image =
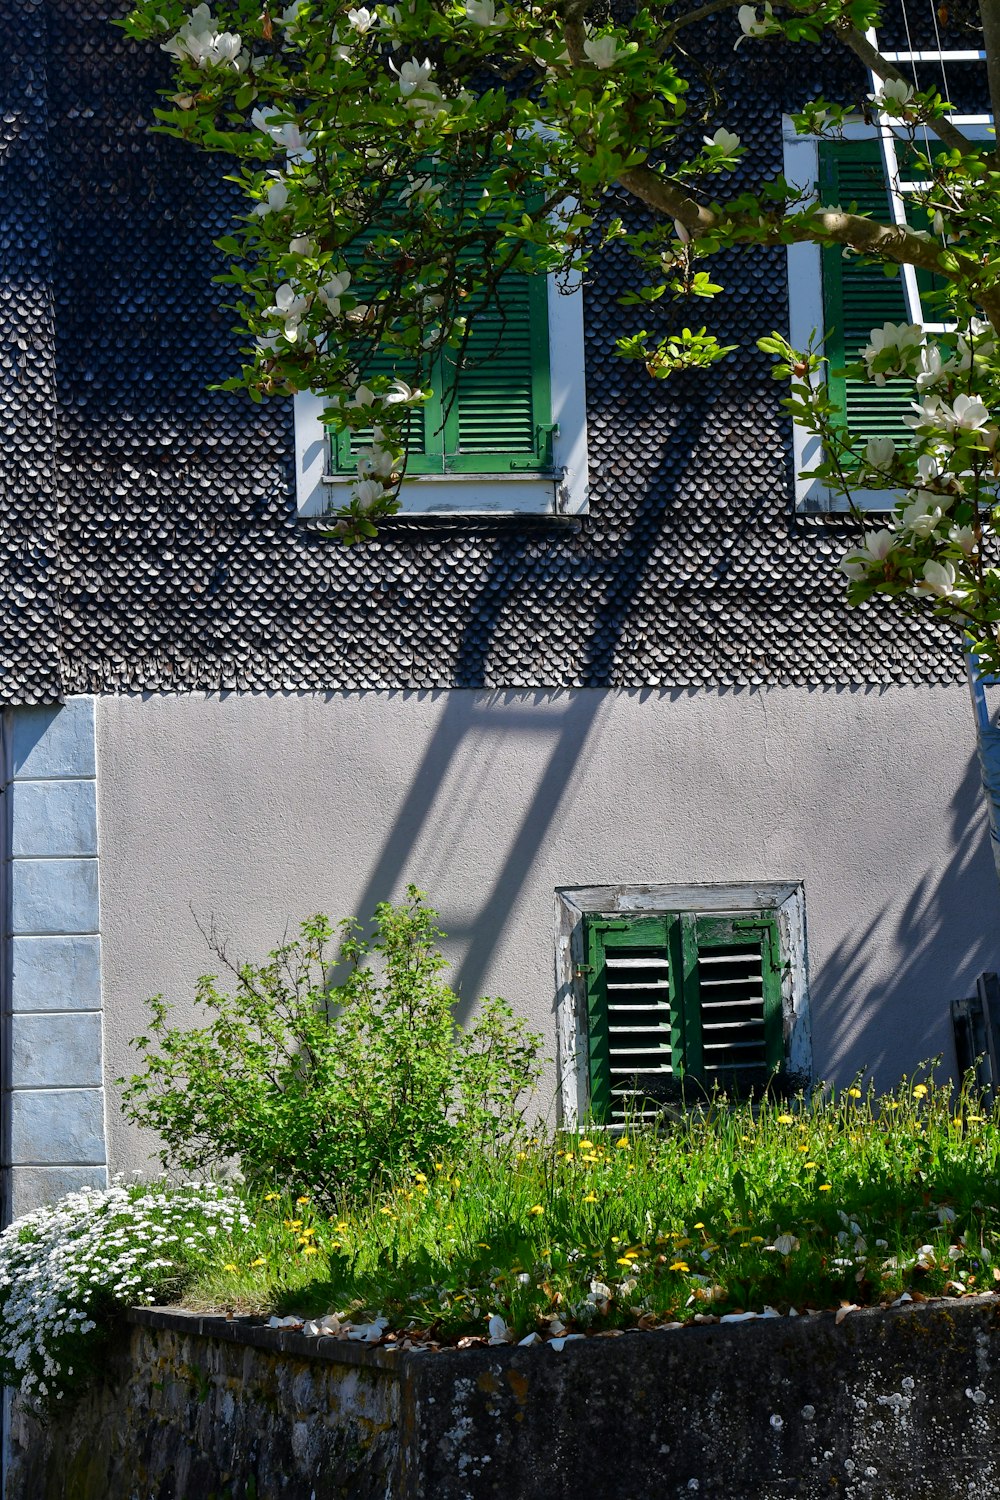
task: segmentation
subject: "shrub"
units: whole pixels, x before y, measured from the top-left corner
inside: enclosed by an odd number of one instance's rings
[[[340,924],[339,960],[348,967],[343,982],[333,983],[333,930],[327,918],[318,915],[303,921],[298,938],[274,950],[264,964],[235,966],[232,994],[221,990],[214,975],[200,978],[195,999],[212,1017],[202,1029],[182,1030],[169,1025],[169,1008],[160,996],[152,998],[149,1034],[135,1040],[145,1068],[128,1082],[124,1094],[128,1118],[159,1131],[164,1165],[199,1171],[211,1164],[236,1163],[251,1189],[300,1187],[326,1203],[468,1145],[486,1146],[509,1138],[523,1122],[523,1102],[539,1080],[539,1037],[529,1032],[501,999],[484,1000],[476,1024],[465,1030],[454,1019],[455,996],[443,980],[436,913],[424,904],[422,893],[410,886],[405,905],[376,907],[374,939],[366,939],[353,918]]]

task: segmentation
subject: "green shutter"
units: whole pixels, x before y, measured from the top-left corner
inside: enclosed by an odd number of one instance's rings
[[[840,246],[829,246],[822,250],[823,295],[829,391],[844,414],[847,429],[864,441],[871,436],[890,436],[899,444],[910,441],[910,431],[901,422],[913,399],[912,381],[890,380],[882,387],[844,376],[843,367],[859,360],[862,348],[869,342],[871,330],[885,322],[902,323],[909,322],[901,276],[886,277],[880,264],[861,265],[855,255],[845,257]],[[878,139],[820,142],[820,189],[823,202],[848,209],[854,207],[885,223],[893,222],[881,148]]]
[[[683,1056],[682,1015],[673,1001],[670,948],[671,916],[660,914],[614,918],[594,917],[586,919],[589,1058],[591,1109],[597,1122],[610,1123],[644,1114],[654,1115]]]
[[[763,1086],[784,1061],[780,956],[776,923],[765,913],[748,915],[702,916],[685,915],[683,919],[687,960],[684,999],[690,1069],[709,1090],[716,1086],[726,1094],[744,1094]]]
[[[508,272],[498,283],[496,302],[474,316],[458,369],[453,351],[445,354],[443,387],[445,410],[444,445],[447,472],[501,472],[550,467],[551,410],[547,298],[547,277]]]
[[[552,469],[552,433],[547,276],[509,271],[500,280],[490,305],[478,311],[470,307],[470,334],[461,350],[446,350],[435,361],[428,380],[435,394],[411,420],[408,469],[414,473],[499,473]],[[352,434],[340,434],[332,444],[335,473],[354,472],[356,452],[372,443],[370,429]],[[391,373],[392,360],[386,356],[373,362],[369,374]]]
[[[585,924],[589,1070],[592,1114],[600,1124],[656,1116],[665,1102],[719,1089],[733,1098],[760,1091],[784,1062],[780,951],[776,923],[769,913],[715,916],[675,913],[587,917]],[[696,1089],[682,1087],[687,1079]]]

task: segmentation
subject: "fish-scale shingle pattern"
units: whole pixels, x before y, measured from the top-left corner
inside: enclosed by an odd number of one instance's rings
[[[614,338],[638,323],[615,298],[636,277],[626,258],[610,255],[586,302],[592,512],[579,530],[388,527],[376,545],[344,551],[296,522],[291,403],[263,405],[205,388],[234,370],[237,348],[213,278],[222,264],[211,240],[224,231],[235,202],[221,162],[149,132],[164,59],[114,32],[99,0],[58,0],[47,45],[49,144],[47,178],[0,208],[5,217],[30,216],[48,191],[58,407],[53,435],[45,411],[22,414],[16,494],[0,528],[0,549],[8,559],[35,495],[59,494],[59,637],[62,691],[259,690],[544,686],[888,683],[954,680],[962,665],[950,635],[928,618],[900,625],[889,606],[847,611],[836,563],[851,536],[842,519],[795,517],[787,422],[755,338],[786,321],[783,252],[727,257],[720,269],[729,291],[710,310],[717,332],[742,349],[713,373],[658,384],[611,354]],[[763,48],[733,112],[760,171],[780,170],[779,112],[789,80],[782,57]],[[52,679],[49,636],[38,632],[6,643],[1,691],[8,702],[25,701]],[[732,49],[728,34],[716,44],[718,76],[725,87]],[[44,597],[52,559],[43,546],[34,583]],[[16,569],[9,561],[1,586],[12,599]]]
[[[47,39],[46,6],[26,0],[6,27],[5,66],[0,71],[0,449],[0,701],[29,703],[53,699],[59,691],[59,624],[54,567],[56,552],[56,504],[53,468],[55,448],[55,372],[48,217],[47,112],[45,62]]]

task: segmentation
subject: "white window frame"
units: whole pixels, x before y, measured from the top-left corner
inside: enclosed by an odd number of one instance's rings
[[[823,353],[824,311],[822,281],[822,253],[819,244],[801,243],[787,246],[789,330],[789,341],[794,348],[805,348],[813,331],[817,336],[817,351]],[[850,507],[845,497],[831,490],[809,472],[821,462],[820,439],[793,420],[792,436],[796,511],[808,513],[846,512]],[[798,135],[789,116],[782,117],[783,171],[787,182],[803,187],[819,183],[819,137]],[[889,489],[852,491],[853,500],[858,509],[884,513],[894,509],[901,492]],[[955,116],[952,122],[964,129],[971,139],[991,139],[991,123],[988,116]],[[849,140],[878,139],[881,129],[860,119],[844,123],[844,137]],[[819,384],[823,377],[815,376],[814,383]]]
[[[553,464],[551,470],[445,475],[409,475],[404,479],[400,496],[402,517],[469,516],[579,516],[588,513],[588,473],[582,282],[578,276],[570,280],[548,276],[548,320]],[[321,516],[344,501],[355,476],[333,472],[329,434],[322,422],[323,400],[309,391],[294,397],[297,509],[301,517]]]
[[[589,1051],[586,983],[585,917],[594,914],[685,912],[700,914],[733,914],[768,911],[777,922],[782,960],[782,1007],[786,1065],[789,1072],[806,1083],[813,1078],[804,887],[802,881],[761,881],[717,884],[640,884],[558,888],[556,893],[556,977],[557,1059],[560,1123],[572,1129],[589,1110]]]

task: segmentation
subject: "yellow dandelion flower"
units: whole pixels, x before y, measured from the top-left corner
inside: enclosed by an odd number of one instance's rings
[[[458,1176],[453,1176],[451,1180],[453,1187],[457,1189],[461,1186],[461,1178]]]
[[[311,1227],[306,1227],[301,1230],[301,1237],[304,1239],[315,1236],[316,1230]]]
[[[895,1100],[891,1100],[886,1103],[886,1108],[892,1110],[897,1110],[900,1106],[899,1102]]]
[[[311,1201],[309,1196],[303,1195],[296,1198],[296,1204],[303,1205],[308,1203]]]
[[[276,1192],[270,1192],[264,1195],[264,1201],[275,1201],[279,1199],[281,1195]]]
[[[319,1253],[318,1248],[310,1244],[306,1244],[302,1249],[303,1256],[313,1256]]]
[[[847,1096],[850,1098],[858,1099],[862,1097],[862,1093],[860,1089],[856,1087],[852,1087],[847,1090]]]
[[[818,1169],[819,1164],[814,1161],[808,1161],[804,1163],[804,1169]]]
[[[791,1124],[795,1123],[795,1117],[787,1113],[777,1116],[777,1122],[781,1124]]]
[[[751,1243],[756,1244],[760,1244],[764,1242],[764,1237],[758,1235],[751,1237]]]
[[[383,1206],[380,1211],[384,1215],[393,1215],[394,1211],[391,1207],[387,1206]]]
[[[928,1092],[928,1087],[924,1084],[921,1083],[913,1087],[913,1095],[917,1098],[922,1098],[926,1096]]]
[[[590,1141],[586,1139],[579,1140],[579,1149],[582,1151],[586,1150],[591,1152],[594,1148],[594,1144]]]
[[[626,1257],[620,1257],[616,1260],[616,1264],[627,1267],[631,1265],[631,1260]]]
[[[828,1183],[824,1183],[819,1185],[818,1190],[824,1192],[832,1191],[832,1185]]]
[[[530,1208],[529,1213],[533,1216],[542,1215],[545,1211],[543,1206],[536,1204]]]
[[[490,1244],[483,1242],[477,1242],[477,1248],[489,1249],[491,1248]]]
[[[627,1150],[631,1146],[627,1136],[621,1136],[616,1142],[616,1148],[622,1150]]]
[[[425,1174],[419,1172],[415,1174],[414,1179],[417,1184],[424,1184],[428,1180]]]
[[[346,1232],[350,1226],[344,1221],[339,1221],[334,1226],[335,1232],[340,1233]]]
[[[684,1260],[677,1260],[670,1265],[669,1269],[673,1272],[689,1272],[689,1266]]]
[[[595,1164],[599,1162],[600,1158],[596,1155],[591,1153],[581,1157],[581,1160],[588,1164]]]
[[[592,1192],[583,1197],[583,1202],[588,1203],[598,1202],[597,1195]]]
[[[237,1272],[239,1268],[236,1264],[232,1263],[226,1263],[223,1267],[224,1270],[228,1272]]]
[[[694,1224],[694,1230],[701,1230],[705,1228],[704,1222],[699,1221]]]
[[[986,1117],[978,1115],[973,1115],[972,1114],[965,1116],[968,1123],[979,1123],[984,1122]]]
[[[747,1248],[751,1247],[753,1241],[740,1241],[740,1248]]]
[[[263,1266],[266,1264],[266,1260],[262,1257],[257,1257],[251,1264],[251,1268],[258,1268]]]

